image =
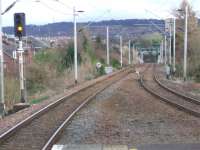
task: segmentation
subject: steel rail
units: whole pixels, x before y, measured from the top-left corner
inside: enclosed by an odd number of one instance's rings
[[[150,88],[145,84],[144,79],[144,73],[145,73],[144,71],[142,76],[141,74],[139,81],[142,86],[145,90],[161,100],[172,106],[190,114],[196,117],[200,117],[200,113],[199,111],[195,111],[181,104],[178,104],[178,103],[167,98],[163,96],[162,96],[155,91]],[[168,90],[164,88],[153,79],[153,81],[155,81],[157,85],[158,85],[162,88],[169,92]],[[189,101],[191,100],[189,100],[185,97],[180,96],[185,100]],[[196,103],[197,102],[193,103],[196,104]],[[172,94],[175,94],[176,95],[175,93]],[[177,95],[178,96],[178,93]]]
[[[194,98],[184,95],[186,94],[182,94],[179,92],[175,91],[175,90],[170,88],[165,85],[159,80],[157,75],[155,73],[154,78],[154,80],[163,88],[174,94],[175,94],[181,97],[190,102],[194,103],[198,105],[200,105],[200,100],[198,100]]]
[[[21,129],[21,128],[26,126],[36,119],[40,117],[60,104],[64,102],[73,96],[74,96],[80,92],[85,90],[95,85],[115,76],[119,74],[120,73],[125,72],[127,69],[128,68],[121,70],[106,76],[105,76],[99,80],[86,86],[81,88],[74,92],[73,92],[66,96],[64,96],[55,101],[56,102],[51,103],[45,107],[28,117],[17,124],[2,134],[0,136],[0,144],[4,142],[4,140],[8,139],[10,137],[15,133]]]
[[[74,116],[85,106],[92,100],[100,93],[107,88],[115,83],[115,81],[112,82],[112,83],[107,86],[104,87],[99,90],[90,96],[81,104],[74,110],[60,126],[49,139],[46,143],[42,149],[43,150],[50,150],[52,148],[53,144],[55,144],[57,140],[58,140],[61,135],[63,130],[65,129],[67,125]]]

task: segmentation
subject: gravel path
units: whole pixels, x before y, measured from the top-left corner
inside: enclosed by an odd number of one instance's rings
[[[81,110],[71,122],[63,133],[62,137],[57,144],[97,144],[128,145],[131,147],[146,144],[157,144],[180,143],[200,143],[200,120],[183,112],[179,111],[172,107],[162,102],[145,91],[139,84],[137,80],[137,75],[131,73],[130,75],[104,91],[86,107]]]

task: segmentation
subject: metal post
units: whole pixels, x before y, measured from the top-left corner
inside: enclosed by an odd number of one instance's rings
[[[160,50],[160,63],[163,63],[163,40],[161,41]]]
[[[3,116],[5,111],[5,107],[4,92],[4,67],[3,69],[4,65],[4,61],[3,52],[2,37],[2,15],[0,15],[0,79],[1,77],[0,82],[1,86],[0,84],[1,91],[0,92],[1,96],[0,97],[1,98],[0,103],[0,115]],[[0,0],[0,13],[2,13],[2,1]]]
[[[76,19],[76,11],[75,6],[73,10],[74,22],[74,64],[75,78],[75,84],[79,83],[78,82],[78,67],[77,64],[78,66],[77,61],[77,34]]]
[[[158,63],[162,63],[162,40],[160,44],[159,55],[159,59],[160,59]]]
[[[131,63],[131,41],[129,39],[129,56],[128,54],[129,58],[129,66]]]
[[[25,99],[25,95],[24,80],[24,68],[23,64],[24,66],[23,56],[23,52],[24,52],[22,44],[22,40],[23,39],[19,38],[19,46],[18,50],[19,56],[19,65],[20,79],[20,85],[21,99],[21,103],[25,103],[26,102]]]
[[[107,27],[107,64],[109,67],[110,63],[110,61],[109,58],[110,60],[109,55],[109,27]]]
[[[187,77],[187,41],[188,27],[188,7],[186,4],[185,11],[185,35],[184,40],[185,38],[184,43],[184,73],[183,78],[184,76],[184,81],[186,81]]]
[[[164,46],[165,48],[164,47],[165,55],[165,66],[167,63],[167,38],[165,34],[164,39],[165,37],[165,42]]]
[[[169,50],[169,63],[171,66],[172,62],[171,58],[171,54],[172,46],[171,48],[172,42],[172,32],[171,21],[170,23],[170,28],[169,26],[170,32],[170,36],[169,43],[170,41]]]
[[[141,62],[143,65],[144,61],[144,53],[142,51],[141,55],[142,53],[141,58],[142,62]]]
[[[175,67],[176,63],[176,18],[174,18],[174,22],[173,26],[174,24],[173,28],[174,26],[173,39],[173,70],[175,73],[176,69],[176,65]]]
[[[135,60],[134,56],[136,55],[135,52],[135,46],[133,44],[132,49],[132,62],[134,65],[134,58]]]
[[[162,46],[161,44],[162,48],[161,46],[162,51],[161,58],[161,63],[165,62],[164,61],[164,41],[162,39]]]
[[[120,59],[121,67],[123,67],[123,55],[122,42],[122,36],[120,36]]]

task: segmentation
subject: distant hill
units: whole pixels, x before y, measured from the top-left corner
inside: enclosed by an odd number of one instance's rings
[[[116,36],[117,34],[121,34],[125,36],[135,36],[153,32],[161,32],[156,28],[155,28],[153,24],[157,25],[162,30],[164,30],[164,22],[163,20],[149,19],[128,19],[126,20],[111,20],[107,21],[93,22],[89,25],[87,30],[91,31],[91,34],[95,36],[96,35],[105,36],[105,26],[110,26],[111,30],[111,36]],[[46,37],[49,36],[73,36],[73,22],[61,22],[57,23],[53,23],[44,25],[29,25],[26,27],[27,31],[27,35],[38,36]],[[9,34],[13,34],[13,27],[4,27],[2,32]],[[78,28],[80,29],[87,25],[90,22],[87,22],[83,23],[78,23]]]

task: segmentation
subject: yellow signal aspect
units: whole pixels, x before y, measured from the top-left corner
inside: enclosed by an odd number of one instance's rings
[[[22,32],[23,31],[23,27],[22,26],[18,26],[17,29],[17,31]]]

